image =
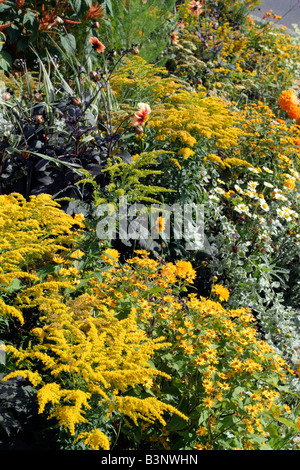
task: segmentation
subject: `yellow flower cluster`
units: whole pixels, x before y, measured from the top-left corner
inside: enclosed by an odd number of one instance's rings
[[[212,97],[207,97],[201,92],[179,91],[168,97],[167,102],[152,107],[152,118],[149,124],[149,128],[155,130],[157,140],[175,142],[179,142],[180,147],[178,154],[182,154],[185,159],[194,154],[193,148],[201,138],[215,139],[218,147],[226,149],[233,145],[237,145],[239,137],[244,134],[243,130],[237,126],[238,121],[237,116],[230,113],[226,105],[222,100]]]
[[[38,196],[32,196],[28,202],[20,194],[12,194],[8,196],[0,196],[0,232],[1,236],[0,257],[0,292],[4,293],[8,290],[11,283],[17,283],[28,288],[22,290],[22,294],[16,300],[14,305],[6,305],[4,301],[0,298],[0,315],[5,317],[9,315],[14,316],[23,324],[22,308],[27,304],[34,303],[32,296],[35,288],[34,283],[38,285],[40,281],[37,275],[37,269],[48,263],[60,259],[63,263],[65,258],[57,257],[57,252],[62,253],[67,252],[76,241],[76,237],[72,231],[72,227],[83,228],[83,218],[80,214],[73,217],[59,210],[59,205],[52,200],[50,195],[43,194]],[[34,266],[34,269],[29,270],[28,265]],[[59,290],[59,284],[55,287]]]
[[[78,299],[65,305],[62,297],[60,305],[47,319],[46,324],[42,329],[35,329],[31,332],[39,339],[40,343],[23,351],[19,351],[12,346],[6,346],[7,352],[15,355],[18,364],[24,366],[38,360],[55,382],[44,383],[36,370],[34,374],[34,384],[38,389],[37,395],[40,413],[44,412],[46,405],[51,404],[52,411],[49,416],[57,419],[59,424],[69,430],[71,435],[75,436],[76,424],[88,422],[84,415],[91,406],[89,402],[92,396],[98,395],[99,402],[107,404],[107,419],[114,410],[127,415],[135,421],[142,419],[151,421],[157,419],[164,423],[163,414],[167,411],[184,416],[174,408],[154,398],[145,400],[123,395],[128,389],[139,384],[151,383],[154,377],[161,375],[169,376],[153,368],[148,362],[156,350],[170,346],[163,338],[149,339],[136,323],[136,310],[132,309],[126,319],[118,320],[114,311],[106,308],[101,299],[93,295],[85,295],[81,304]],[[22,369],[6,376],[5,381],[16,375],[25,374],[28,379],[33,381],[32,372]],[[94,430],[92,436],[98,433]]]
[[[137,56],[130,59],[126,59],[112,79],[112,88],[119,98],[126,89],[127,96],[130,89],[139,89],[147,102],[151,102],[151,118],[147,124],[148,128],[155,131],[155,138],[159,141],[175,142],[178,146],[178,155],[183,155],[184,160],[194,154],[193,148],[201,138],[216,139],[216,145],[224,149],[236,144],[243,132],[237,125],[237,117],[229,111],[228,107],[224,101],[214,97],[207,97],[203,91],[185,89],[180,81],[174,78],[165,78],[167,71],[162,67],[150,66],[142,58]]]
[[[141,56],[137,55],[133,57],[124,57],[122,66],[118,68],[111,78],[111,86],[113,91],[119,99],[124,92],[128,93],[130,89],[134,90],[137,86],[142,91],[145,96],[145,102],[156,100],[159,101],[165,98],[166,94],[171,94],[178,90],[182,85],[172,78],[168,77],[168,72],[166,68],[151,64],[148,64]]]
[[[32,307],[39,313],[39,325],[31,330],[32,340],[25,350],[6,344],[6,351],[14,358],[17,370],[7,375],[4,381],[19,375],[27,379],[36,387],[39,412],[57,420],[59,425],[69,431],[76,441],[80,440],[91,449],[110,449],[112,437],[104,426],[106,422],[116,424],[116,416],[123,416],[138,426],[141,421],[153,427],[157,422],[164,428],[167,424],[166,414],[174,414],[184,420],[188,419],[185,412],[165,401],[159,383],[172,380],[172,367],[176,364],[172,360],[167,373],[155,368],[153,359],[158,356],[162,359],[170,352],[184,354],[189,373],[182,376],[182,384],[189,381],[194,373],[201,390],[197,409],[210,412],[210,419],[203,422],[197,435],[200,441],[194,446],[209,446],[207,438],[225,413],[220,403],[238,405],[239,400],[245,399],[243,413],[235,410],[235,422],[245,424],[242,438],[246,447],[247,437],[252,431],[264,435],[266,427],[262,417],[266,411],[272,415],[275,405],[277,414],[282,412],[278,405],[278,393],[271,383],[249,389],[246,396],[236,395],[236,387],[245,381],[253,385],[252,376],[269,372],[279,376],[282,382],[290,371],[285,363],[266,342],[259,339],[256,329],[249,325],[255,320],[248,309],[227,310],[219,303],[189,293],[184,299],[179,295],[183,286],[189,286],[197,276],[191,262],[182,260],[160,264],[158,260],[149,257],[150,253],[140,249],[121,266],[118,253],[115,249],[107,249],[103,252],[106,269],[101,272],[76,272],[76,281],[84,281],[84,293],[70,280],[66,282],[60,268],[68,259],[74,264],[83,256],[83,252],[74,246],[74,236],[70,228],[81,221],[63,215],[49,197],[33,198],[29,203],[14,195],[5,198],[5,207],[1,207],[2,217],[6,217],[7,227],[13,227],[6,212],[11,204],[12,213],[17,214],[19,205],[23,206],[23,214],[28,214],[28,205],[35,203],[30,220],[34,241],[30,244],[19,214],[19,229],[7,234],[3,223],[2,228],[7,247],[0,253],[6,257],[8,274],[17,273],[21,282],[29,282],[18,293],[15,305],[1,303],[1,315],[11,315],[10,309],[16,308],[22,317],[22,310]],[[41,261],[35,245],[42,247],[42,258],[48,257],[56,269],[42,283],[36,273],[34,278],[21,277],[23,272],[18,264],[30,267]],[[28,251],[10,261],[6,251],[9,244],[18,252],[18,232],[28,245]],[[89,418],[96,400],[101,411],[101,426],[93,427]],[[214,291],[220,300],[229,300],[229,291],[221,285],[214,285]],[[152,393],[144,397],[127,392],[144,387]],[[45,234],[52,234],[47,245]],[[45,223],[40,227],[40,219]]]
[[[202,444],[210,435],[218,418],[218,409],[222,413],[221,403],[234,393],[238,384],[251,378],[253,374],[262,373],[267,370],[279,376],[282,381],[291,372],[286,364],[267,343],[259,338],[256,328],[248,326],[256,320],[248,309],[244,308],[232,310],[227,310],[219,303],[190,294],[186,302],[181,302],[176,294],[175,285],[177,278],[184,278],[194,268],[188,263],[180,260],[177,264],[167,263],[160,266],[158,262],[148,258],[148,252],[138,251],[136,257],[127,260],[128,264],[122,267],[124,278],[120,269],[112,269],[106,282],[95,287],[97,296],[103,297],[103,302],[107,302],[107,296],[115,300],[111,303],[117,311],[125,299],[118,296],[121,286],[131,298],[137,298],[136,315],[145,328],[154,320],[169,334],[172,344],[182,349],[187,358],[190,358],[189,373],[193,370],[192,363],[200,375],[204,392],[200,405],[210,413],[210,420],[201,429],[202,440],[195,447],[208,444]],[[277,390],[270,385],[266,385],[258,390],[253,391],[242,414],[235,412],[235,421],[245,423],[242,438],[246,447],[248,434],[254,433],[266,436],[265,413],[271,413],[279,397]],[[221,285],[214,285],[214,291],[220,300],[229,300],[229,291]],[[156,290],[156,286],[165,287],[162,292]],[[185,380],[190,380],[190,375]],[[189,277],[194,278],[192,273]]]

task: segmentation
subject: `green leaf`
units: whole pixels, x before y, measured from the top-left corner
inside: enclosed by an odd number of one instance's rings
[[[5,45],[6,39],[6,38],[3,32],[0,31],[0,52],[3,48],[4,43]]]
[[[20,25],[20,27],[16,24],[12,24],[11,26],[6,29],[7,34],[11,43],[12,43],[16,42],[21,35],[22,31],[22,25]]]
[[[9,291],[10,293],[20,289],[22,285],[19,279],[14,279],[10,284],[8,288],[6,289],[8,293]]]
[[[267,430],[272,438],[277,438],[278,436],[278,431],[276,426],[272,423],[267,427]]]
[[[72,168],[74,171],[82,169],[81,168],[81,166],[79,165],[68,162],[65,162],[49,156],[42,154],[36,152],[28,151],[29,152],[33,155],[37,156],[44,159],[52,162],[59,166],[60,165],[67,166],[65,167]],[[80,174],[80,171],[79,172]]]
[[[1,69],[8,72],[11,69],[12,65],[12,60],[11,56],[7,51],[3,50],[0,53],[0,69]]]
[[[71,34],[70,33],[67,35],[62,35],[60,38],[60,42],[62,47],[66,52],[68,54],[72,55],[75,53],[76,49],[76,41],[75,37]]]
[[[104,0],[104,2],[102,4],[106,10],[106,12],[112,16],[113,16],[113,10],[111,0]]]
[[[72,7],[76,15],[76,16],[80,16],[84,13],[90,8],[91,2],[90,0],[70,0],[71,7]]]
[[[174,415],[176,416],[173,416],[170,422],[167,427],[168,431],[177,431],[185,429],[187,425],[187,421],[180,417],[181,416]]]
[[[52,265],[48,266],[46,266],[42,268],[40,268],[37,272],[37,274],[41,281],[43,281],[49,274],[53,274],[55,272],[56,266]]]
[[[12,8],[12,4],[11,6],[10,2],[4,2],[6,3],[1,3],[0,6],[0,13],[2,13],[6,11],[6,10],[8,11]]]
[[[39,25],[36,14],[31,11],[27,11],[24,16],[23,20],[23,24],[26,29],[33,29]]]
[[[282,417],[276,417],[277,421],[278,421],[286,426],[295,430],[296,431],[298,431],[298,428],[296,424],[292,421]]]
[[[71,0],[70,2],[71,6],[76,14],[77,16],[80,12],[81,8],[82,5],[80,4],[82,3],[81,0]]]

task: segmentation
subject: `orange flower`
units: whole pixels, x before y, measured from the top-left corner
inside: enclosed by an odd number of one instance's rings
[[[217,296],[218,296],[221,301],[225,300],[226,302],[229,298],[229,292],[226,288],[221,285],[216,284],[212,289],[213,293],[214,291]]]
[[[193,268],[191,262],[187,261],[179,260],[176,264],[176,273],[178,277],[185,279],[192,280],[196,278],[196,272]]]
[[[103,53],[106,47],[102,43],[97,37],[91,37],[90,36],[89,41],[92,45],[93,50],[94,50],[99,53]]]
[[[91,4],[90,8],[87,12],[84,17],[84,19],[97,19],[101,17],[102,19],[104,10],[96,1],[95,5]]]
[[[194,15],[199,16],[202,12],[203,11],[202,6],[199,1],[193,0],[189,3],[188,11],[189,10],[192,15]]]
[[[164,218],[160,216],[160,217],[157,218],[156,223],[156,228],[159,233],[162,233],[165,229],[166,225],[165,220]]]
[[[293,119],[299,120],[300,118],[300,107],[298,106],[291,106],[287,111],[289,117]]]
[[[284,182],[284,186],[290,190],[294,189],[295,187],[295,180],[292,178],[287,178]]]
[[[172,38],[172,43],[177,43],[178,41],[178,33],[179,32],[175,31],[171,34]]]
[[[150,106],[146,103],[138,103],[138,110],[135,114],[132,119],[132,126],[137,126],[141,125],[142,126],[148,121],[151,110]]]
[[[56,4],[54,9],[51,12],[48,4],[46,11],[44,3],[42,4],[41,11],[41,17],[42,18],[38,17],[39,25],[39,31],[47,31],[56,26],[63,23],[78,24],[82,21],[75,21],[60,17],[62,16],[67,9],[68,0],[59,0]]]
[[[281,94],[278,101],[280,108],[285,111],[291,110],[289,109],[296,106],[298,106],[299,101],[297,96],[294,90],[289,89],[291,90],[284,90]]]

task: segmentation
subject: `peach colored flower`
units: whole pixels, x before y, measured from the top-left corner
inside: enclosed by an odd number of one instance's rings
[[[89,41],[92,45],[92,47],[95,51],[99,53],[103,53],[106,47],[102,43],[97,37],[91,37],[90,36]]]
[[[188,9],[192,15],[199,16],[202,12],[203,11],[202,6],[199,1],[193,0],[189,3]]]
[[[141,125],[142,126],[147,122],[149,118],[149,114],[151,113],[151,109],[149,105],[146,103],[138,103],[138,110],[134,115],[132,119],[132,126],[137,126]]]

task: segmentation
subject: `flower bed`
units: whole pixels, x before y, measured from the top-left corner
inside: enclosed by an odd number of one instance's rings
[[[59,2],[55,10],[32,13],[28,4],[23,35],[29,27],[49,45],[44,58],[38,47],[33,58],[12,60],[15,51],[9,47],[19,23],[11,28],[7,1],[0,5],[7,18],[0,29],[3,78],[0,114],[0,185],[0,337],[5,349],[5,363],[0,365],[2,394],[16,383],[34,396],[36,410],[29,409],[27,401],[9,399],[7,410],[0,408],[0,444],[8,449],[12,431],[17,437],[26,435],[27,412],[40,420],[31,448],[114,450],[283,450],[296,448],[299,431],[299,372],[300,328],[299,213],[300,209],[298,64],[299,40],[271,23],[257,24],[247,15],[254,2],[169,1],[162,11],[162,1],[133,0],[126,2]],[[164,11],[166,21],[159,35],[160,12]],[[68,5],[65,16],[59,15],[61,4]],[[149,21],[137,21],[142,9]],[[51,32],[56,41],[52,52]],[[19,1],[19,12],[26,7]]]

